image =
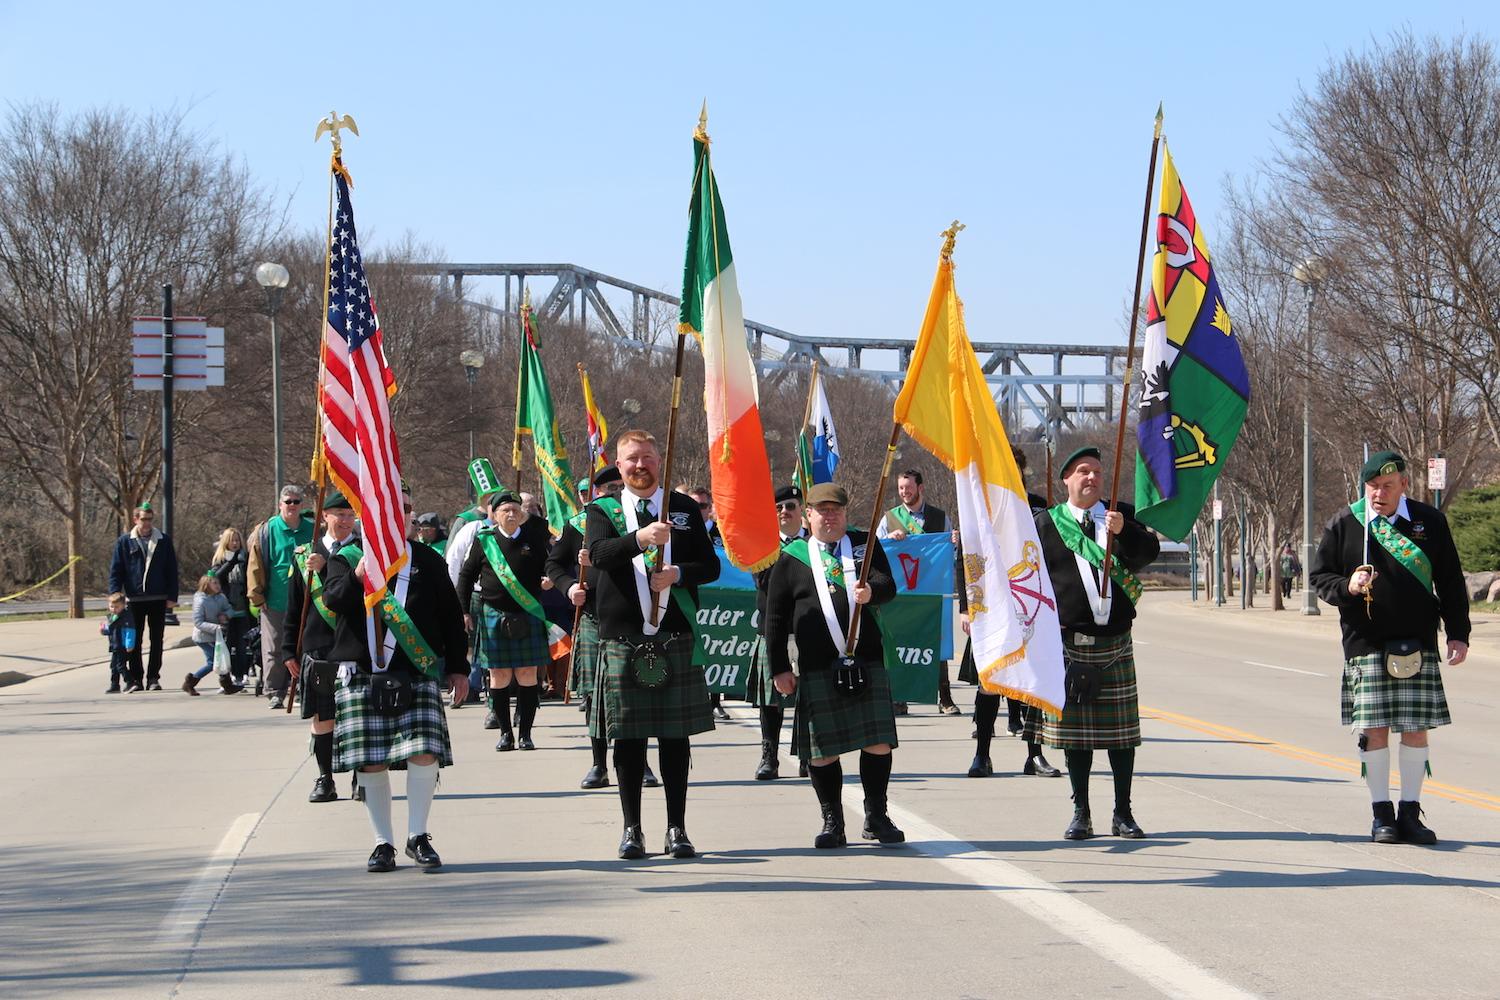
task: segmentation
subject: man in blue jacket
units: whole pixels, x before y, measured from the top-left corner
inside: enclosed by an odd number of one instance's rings
[[[165,621],[168,610],[175,607],[180,587],[178,563],[172,541],[154,525],[155,515],[149,503],[143,503],[134,510],[134,526],[118,540],[113,551],[109,575],[109,591],[125,594],[143,640],[148,633],[151,647],[143,672],[142,649],[146,642],[138,640],[129,656],[130,678],[125,691],[137,692],[145,688],[159,692]]]

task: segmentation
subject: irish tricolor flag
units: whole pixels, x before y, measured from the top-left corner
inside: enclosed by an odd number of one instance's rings
[[[983,688],[1060,714],[1064,699],[1063,649],[1055,599],[1021,477],[993,399],[965,329],[962,305],[954,288],[951,252],[956,228],[948,232],[926,314],[894,412],[896,423],[955,473],[964,574],[973,656]]]
[[[756,377],[749,351],[724,213],[712,169],[705,114],[695,134],[695,168],[678,335],[689,333],[696,335],[705,361],[705,394],[712,497],[726,553],[732,564],[752,572],[770,565],[779,555],[779,534],[769,465],[758,408]]]

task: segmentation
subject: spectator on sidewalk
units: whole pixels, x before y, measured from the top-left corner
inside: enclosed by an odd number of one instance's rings
[[[252,529],[248,546],[248,602],[260,610],[261,658],[264,693],[271,699],[271,709],[281,709],[292,677],[285,667],[280,653],[285,622],[294,549],[311,542],[314,532],[312,513],[305,509],[304,492],[298,485],[285,485],[280,492],[280,508],[277,514]]]
[[[142,649],[144,642],[139,641],[129,655],[132,683],[136,689],[161,690],[160,681],[165,623],[168,610],[175,607],[180,587],[178,562],[172,540],[154,525],[155,515],[149,503],[143,503],[134,510],[134,526],[119,538],[113,550],[109,574],[109,590],[125,594],[138,629],[145,628],[151,647],[143,668]]]
[[[138,630],[124,594],[116,592],[108,595],[108,615],[104,628],[111,657],[110,663],[111,673],[110,684],[105,694],[132,693],[141,689],[134,686],[130,672],[129,653],[139,646]]]
[[[204,652],[205,664],[196,671],[187,673],[181,689],[193,696],[198,696],[197,683],[215,669],[215,651],[218,640],[223,637],[227,640],[227,626],[231,619],[231,605],[217,577],[210,572],[200,577],[193,601],[193,641]],[[223,693],[232,694],[240,690],[228,676],[220,675],[219,680]]]
[[[249,653],[244,647],[244,638],[251,624],[248,602],[248,557],[240,530],[227,527],[221,534],[209,572],[218,579],[223,595],[230,605],[229,621],[225,630],[225,639],[231,654],[231,674],[236,685],[242,685],[249,666]]]

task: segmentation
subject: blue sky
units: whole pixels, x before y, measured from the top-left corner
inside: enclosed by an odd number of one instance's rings
[[[331,108],[355,115],[363,134],[345,147],[366,246],[412,231],[453,261],[571,262],[674,293],[679,290],[691,166],[691,132],[704,97],[747,316],[797,333],[914,337],[931,283],[940,231],[955,217],[968,224],[958,243],[958,281],[974,340],[1123,343],[1122,316],[1133,273],[1152,114],[1163,99],[1171,151],[1214,247],[1225,176],[1250,174],[1272,151],[1275,121],[1332,58],[1408,26],[1421,34],[1498,36],[1493,7],[1479,3],[1047,4],[843,4],[385,4],[0,3],[0,92],[8,102],[53,101],[65,112],[105,103],[140,111],[175,107],[290,203],[294,225],[315,230],[326,212],[326,144],[312,144],[315,122]]]

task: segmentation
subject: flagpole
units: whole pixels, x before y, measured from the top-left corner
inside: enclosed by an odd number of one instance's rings
[[[814,398],[817,388],[819,375],[818,370],[819,363],[816,357],[811,361],[811,374],[804,414],[804,418],[799,433],[797,463],[801,472],[799,485],[805,494],[813,482],[812,470],[808,467],[802,467],[801,440],[806,433],[811,420]],[[811,443],[809,439],[807,459],[811,462]]]
[[[1049,508],[1054,505],[1054,455],[1051,435],[1049,434],[1043,439],[1045,458],[1046,500]]]
[[[515,488],[518,495],[521,491],[523,456],[521,445],[521,405],[526,390],[525,369],[525,356],[528,320],[531,311],[529,287],[523,289],[519,327],[517,390],[513,429],[513,448],[512,459],[515,472]]]
[[[679,329],[675,355],[675,364],[667,436],[662,465],[661,483],[664,492],[663,501],[655,519],[665,522],[670,503],[672,462],[675,454],[675,442],[678,424],[685,355],[686,333]],[[660,604],[653,592],[651,600],[650,621],[653,627],[658,626],[660,617]]]
[[[1123,461],[1124,439],[1133,369],[1145,261],[1150,225],[1152,200],[1158,151],[1162,133],[1163,109],[1159,103],[1153,131],[1144,204],[1126,361],[1123,376],[1110,499],[1108,510],[1111,514],[1117,509],[1120,478]],[[1106,528],[1100,579],[1100,611],[1110,592],[1110,573],[1112,557],[1112,538]]]
[[[593,486],[594,464],[596,457],[593,436],[587,433],[588,416],[587,411],[587,379],[585,366],[578,362],[577,367],[581,385],[585,390],[586,415],[585,428],[588,441],[588,502],[594,498]],[[563,693],[563,705],[571,704],[571,679],[573,674],[574,654],[570,652]],[[581,621],[582,605],[575,605],[575,610],[571,635],[576,635]],[[586,585],[586,566],[579,562],[578,568],[577,585],[582,588]]]
[[[319,368],[316,386],[314,415],[315,421],[311,478],[316,492],[312,539],[309,550],[309,556],[315,551],[324,509],[324,496],[327,484],[327,467],[323,452],[323,420],[324,398],[323,387],[326,376],[326,334],[331,272],[331,248],[334,216],[335,172],[341,164],[341,126],[336,112],[331,111],[328,117],[320,121],[315,136],[315,143],[325,130],[331,134],[332,147],[329,176],[328,217],[322,304],[323,333],[319,341]],[[304,593],[295,648],[295,659],[300,673],[306,622],[311,608],[311,583],[313,571],[309,568],[304,577]],[[289,688],[284,711],[289,715],[297,696],[298,685],[294,682]]]

